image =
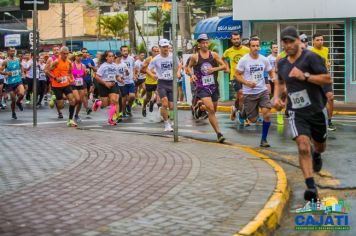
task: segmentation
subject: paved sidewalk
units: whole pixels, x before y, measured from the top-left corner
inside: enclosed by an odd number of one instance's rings
[[[0,131],[2,137],[0,141],[1,150],[0,159],[0,236],[15,235],[32,236],[49,235],[79,235],[83,236],[106,235],[116,236],[121,235],[232,235],[238,231],[257,215],[271,195],[276,185],[276,175],[271,166],[259,158],[238,149],[233,149],[226,146],[183,139],[177,144],[173,143],[171,138],[157,137],[112,131],[66,129],[60,128],[45,128],[9,127],[1,126]]]

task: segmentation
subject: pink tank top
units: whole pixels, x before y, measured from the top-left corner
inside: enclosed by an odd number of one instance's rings
[[[78,69],[75,63],[76,62],[72,63],[72,72],[74,79],[74,84],[72,85],[79,86],[83,86],[83,78],[85,74],[85,69],[82,63],[81,64],[80,69]]]

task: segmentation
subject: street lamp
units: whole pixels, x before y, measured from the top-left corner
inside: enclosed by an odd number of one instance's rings
[[[4,12],[4,15],[8,16],[14,19],[16,20],[14,21],[16,21],[20,24],[25,27],[26,31],[27,30],[27,26],[23,23],[17,18],[10,13],[8,12]]]

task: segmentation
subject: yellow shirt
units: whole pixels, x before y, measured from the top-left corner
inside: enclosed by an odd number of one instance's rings
[[[147,72],[146,77],[145,84],[154,85],[158,84],[157,83],[157,80],[151,78],[151,77]],[[153,56],[151,56],[147,58],[149,64],[151,62],[153,58],[151,57]]]
[[[279,58],[282,58],[280,59],[287,57],[287,55],[285,51],[283,51],[279,54]]]
[[[243,46],[239,49],[234,49],[234,47],[232,47],[226,50],[223,55],[223,58],[229,58],[230,62],[230,80],[234,80],[234,77],[236,66],[242,57],[250,52],[250,49],[245,46]]]
[[[325,62],[326,67],[329,69],[330,66],[328,57],[329,53],[329,49],[327,47],[323,47],[320,49],[318,49],[314,47],[313,48],[312,46],[311,51],[319,55]]]

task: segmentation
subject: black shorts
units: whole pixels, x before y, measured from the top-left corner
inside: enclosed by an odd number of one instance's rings
[[[68,86],[64,87],[52,87],[52,90],[55,96],[56,96],[56,100],[63,100],[63,95],[64,93],[67,97],[67,95],[72,93],[72,89],[71,86]]]
[[[332,93],[333,92],[333,88],[332,84],[327,84],[329,85],[325,85],[322,87],[325,94],[331,92]]]
[[[0,79],[0,85],[3,85],[4,83],[4,79]]]
[[[234,88],[235,92],[237,92],[242,89],[242,84],[236,80],[231,80],[231,82],[230,82],[232,87]]]
[[[307,114],[290,110],[286,112],[288,117],[289,123],[293,138],[294,139],[301,135],[305,135],[311,138],[317,142],[322,143],[326,141],[327,137],[327,130],[328,118],[326,108],[324,110],[313,114]]]
[[[20,85],[24,85],[23,84],[22,82],[17,82],[19,83],[11,84],[6,84],[5,87],[5,91],[7,92],[11,92],[16,91],[16,90]]]
[[[145,87],[146,85],[146,91],[149,92],[153,92],[157,90],[157,84],[152,84],[154,85],[150,84],[146,84]]]
[[[85,85],[79,86],[72,85],[71,88],[73,90],[84,90],[86,88]]]
[[[135,81],[135,85],[136,87],[141,85],[141,84],[145,83],[145,79],[139,79]]]
[[[27,85],[27,80],[28,82],[27,78],[22,78],[22,83],[23,85]]]
[[[173,85],[172,81],[159,81],[157,85],[157,90],[160,97],[161,98],[167,97],[169,102],[173,102]]]
[[[90,88],[93,84],[92,80],[83,80],[84,84],[83,83],[84,88],[90,89]]]
[[[102,97],[108,97],[108,95],[113,93],[118,94],[120,94],[120,90],[118,84],[116,83],[114,83],[114,86],[110,88],[110,89],[105,86],[101,84],[98,84],[98,88],[99,96]]]
[[[207,97],[211,97],[211,98],[213,102],[217,102],[219,98],[219,89],[217,88],[214,90],[212,90],[200,87],[197,87],[196,92],[196,97],[201,99]]]

